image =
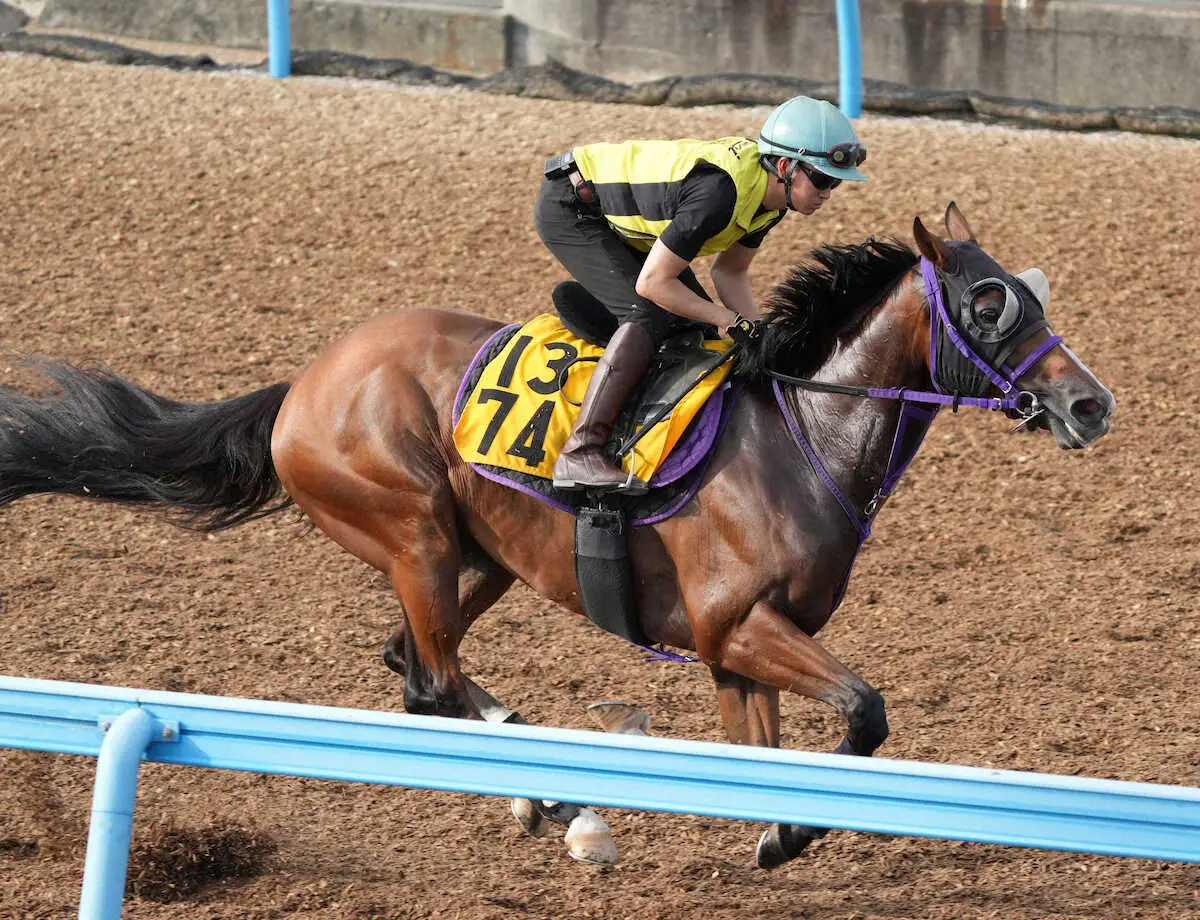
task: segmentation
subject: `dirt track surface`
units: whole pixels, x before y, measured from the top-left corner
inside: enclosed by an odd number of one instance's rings
[[[1114,431],[1092,451],[1062,453],[1047,436],[1008,436],[1004,418],[987,414],[943,415],[881,521],[823,643],[885,694],[892,731],[884,756],[1197,786],[1200,708],[1194,689],[1200,646],[1200,508],[1196,505],[1200,144],[1124,135],[1070,135],[875,117],[862,120],[872,183],[838,191],[823,214],[790,220],[772,235],[755,267],[760,295],[817,243],[895,234],[908,241],[914,215],[937,227],[946,202],[956,198],[988,250],[1013,270],[1040,264],[1054,284],[1053,324],[1120,400]],[[560,271],[534,237],[530,216],[542,158],[585,140],[755,133],[766,110],[715,108],[690,111],[546,102],[365,84],[108,68],[0,55],[0,348],[105,363],[173,399],[216,400],[288,378],[344,333],[378,312],[432,304],[518,320],[545,310]],[[168,818],[185,828],[237,823],[272,838],[279,848],[260,877],[215,885],[175,905],[129,898],[127,918],[761,918],[1175,918],[1200,915],[1200,869],[1177,864],[839,832],[787,867],[768,873],[751,867],[759,827],[729,820],[605,811],[624,857],[618,869],[601,873],[570,863],[561,842],[522,838],[502,801],[475,796],[147,765],[142,772],[135,843]],[[141,513],[65,499],[32,498],[0,512],[0,674],[379,709],[400,709],[403,689],[378,658],[398,610],[385,582],[320,534],[281,516],[210,538],[183,532]],[[503,700],[536,722],[588,729],[587,702],[623,698],[646,707],[661,735],[722,741],[711,684],[703,666],[641,665],[639,653],[517,587],[473,630],[464,648],[468,671]],[[75,917],[94,760],[0,750],[0,918]],[[821,705],[789,698],[783,706],[786,746],[830,750],[842,735],[838,717]],[[4,382],[30,382],[4,359]]]

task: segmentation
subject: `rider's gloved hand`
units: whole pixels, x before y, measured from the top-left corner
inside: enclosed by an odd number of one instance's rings
[[[727,327],[726,333],[738,346],[749,347],[756,343],[761,337],[765,324],[763,320],[748,320],[737,313],[735,321]]]

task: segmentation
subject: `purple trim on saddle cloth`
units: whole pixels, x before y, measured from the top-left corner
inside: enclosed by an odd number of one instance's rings
[[[703,479],[703,474],[736,404],[742,392],[742,386],[726,384],[711,395],[700,416],[695,421],[684,439],[669,456],[659,474],[668,469],[677,451],[688,458],[680,462],[678,471],[670,470],[671,476],[660,481],[658,472],[651,478],[650,487],[656,487],[671,483],[690,473],[695,473],[691,485],[665,510],[645,518],[636,518],[631,521],[631,526],[643,526],[656,523],[671,517],[690,501],[699,489]]]
[[[693,421],[684,438],[677,443],[660,467],[652,476],[648,484],[650,488],[662,487],[676,481],[692,471],[711,449],[723,424],[724,388],[718,388],[706,402],[700,413]]]
[[[694,482],[665,510],[643,518],[635,518],[630,521],[631,526],[644,526],[662,521],[676,513],[696,494],[702,478],[703,469],[725,427],[729,414],[741,393],[741,387],[726,383],[712,394],[685,434],[650,480],[651,489],[667,486],[695,472]],[[467,394],[468,382],[478,378],[477,369],[480,362],[490,358],[493,342],[515,332],[522,324],[514,323],[502,328],[489,337],[477,352],[464,374],[455,396],[452,421],[456,426],[461,415],[459,408]],[[554,508],[575,515],[576,507],[508,477],[486,465],[468,464],[482,477],[525,494]]]
[[[466,394],[467,383],[475,377],[476,366],[485,356],[489,355],[492,343],[499,338],[512,333],[521,327],[519,323],[511,323],[498,330],[490,336],[476,353],[467,369],[463,375],[454,399],[452,411],[452,424],[456,426],[461,414],[459,408]]]

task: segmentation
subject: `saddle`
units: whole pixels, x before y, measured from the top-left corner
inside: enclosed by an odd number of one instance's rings
[[[649,645],[636,610],[632,570],[627,547],[627,519],[619,503],[601,493],[576,511],[575,563],[580,599],[589,618],[602,628],[640,646]],[[707,330],[697,326],[665,341],[652,361],[646,380],[616,424],[611,449],[619,459],[631,450],[639,436],[671,410],[697,382],[725,361],[725,354],[703,348]],[[556,286],[552,295],[555,308],[564,325],[574,334],[597,345],[606,345],[618,326],[616,318],[578,282],[563,282]]]
[[[695,492],[721,427],[729,400],[727,347],[706,341],[705,329],[698,327],[667,339],[655,356],[643,382],[617,420],[608,450],[614,460],[636,470],[652,487],[645,496],[635,498],[612,493],[566,492],[552,488],[554,456],[569,435],[575,412],[584,395],[588,374],[571,368],[598,359],[618,322],[577,282],[564,282],[555,289],[553,299],[559,317],[540,316],[521,327],[506,327],[485,344],[467,371],[455,402],[455,441],[460,453],[481,475],[529,494],[576,516],[576,570],[582,602],[589,616],[601,627],[639,645],[648,645],[633,607],[634,592],[626,545],[628,527],[662,520],[684,505]]]
[[[644,382],[635,392],[616,423],[610,449],[618,459],[627,455],[638,437],[671,411],[697,383],[725,362],[727,353],[703,347],[706,340],[719,340],[715,327],[696,326],[665,340],[652,360]],[[558,315],[567,329],[580,338],[599,346],[606,346],[618,325],[615,317],[577,281],[558,283],[552,296]]]

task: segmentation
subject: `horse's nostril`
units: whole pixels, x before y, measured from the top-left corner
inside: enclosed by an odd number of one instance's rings
[[[1092,423],[1101,420],[1105,413],[1104,407],[1098,400],[1091,398],[1077,400],[1071,407],[1071,414],[1077,420],[1083,423]]]

